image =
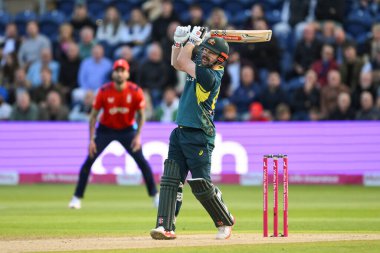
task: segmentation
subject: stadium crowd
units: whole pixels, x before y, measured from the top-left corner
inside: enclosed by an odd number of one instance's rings
[[[38,15],[29,10],[12,15],[3,10],[0,14],[1,49],[0,96],[0,120],[12,120],[87,121],[94,96],[101,85],[110,80],[113,60],[120,58],[126,59],[130,65],[131,80],[143,88],[147,102],[146,113],[148,121],[174,122],[179,100],[186,77],[169,65],[174,30],[179,25],[206,26],[210,29],[273,29],[273,34],[271,42],[248,44],[230,43],[230,54],[223,79],[215,116],[216,121],[362,120],[380,120],[380,1],[370,0],[310,0],[269,0],[265,1],[251,0],[151,0],[147,1],[135,0],[51,0],[46,12]]]

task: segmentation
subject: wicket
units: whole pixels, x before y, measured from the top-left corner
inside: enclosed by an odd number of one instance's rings
[[[268,159],[273,159],[273,192],[274,198],[273,209],[274,213],[273,220],[273,237],[279,237],[278,228],[278,173],[278,159],[282,158],[283,162],[283,232],[282,237],[288,237],[288,159],[287,155],[277,154],[279,155],[264,155],[263,160],[263,236],[268,238],[268,187],[269,183],[268,172]]]

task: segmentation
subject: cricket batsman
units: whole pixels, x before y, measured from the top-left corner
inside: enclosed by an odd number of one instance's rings
[[[176,122],[178,127],[173,130],[170,136],[168,158],[164,163],[164,170],[161,180],[159,205],[155,229],[151,230],[150,234],[153,239],[160,240],[166,240],[175,239],[175,220],[178,215],[182,201],[182,188],[189,171],[192,175],[192,179],[187,180],[193,193],[210,215],[218,231],[215,239],[229,239],[235,220],[228,210],[221,197],[222,193],[211,181],[210,173],[211,167],[211,156],[214,148],[215,128],[213,121],[215,105],[217,100],[224,71],[223,63],[228,59],[229,47],[224,39],[216,37],[203,40],[206,28],[195,26],[190,33],[191,26],[178,26],[175,31],[171,57],[171,65],[177,70],[187,73],[185,88],[181,97]],[[192,57],[193,51],[199,45],[201,49],[193,62]]]

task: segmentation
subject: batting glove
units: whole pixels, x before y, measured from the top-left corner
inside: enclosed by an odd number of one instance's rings
[[[196,26],[194,28],[193,26],[192,32],[190,34],[189,38],[189,42],[197,46],[198,46],[202,43],[206,30],[204,27]]]
[[[173,44],[177,47],[179,47],[188,40],[190,33],[191,26],[190,25],[188,26],[177,26],[177,27],[174,34],[174,40],[175,44]]]

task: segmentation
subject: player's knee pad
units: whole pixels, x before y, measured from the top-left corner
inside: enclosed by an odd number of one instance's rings
[[[156,226],[163,226],[167,230],[173,230],[173,224],[175,212],[177,197],[177,191],[180,184],[180,169],[176,161],[172,160],[166,159],[164,163],[164,170],[163,174],[161,178],[160,189],[160,196]]]
[[[232,226],[234,222],[232,217],[223,201],[221,196],[221,192],[218,188],[208,181],[202,178],[191,179],[187,180],[191,188],[194,195],[201,203],[210,215],[214,222],[216,227],[223,226]]]

